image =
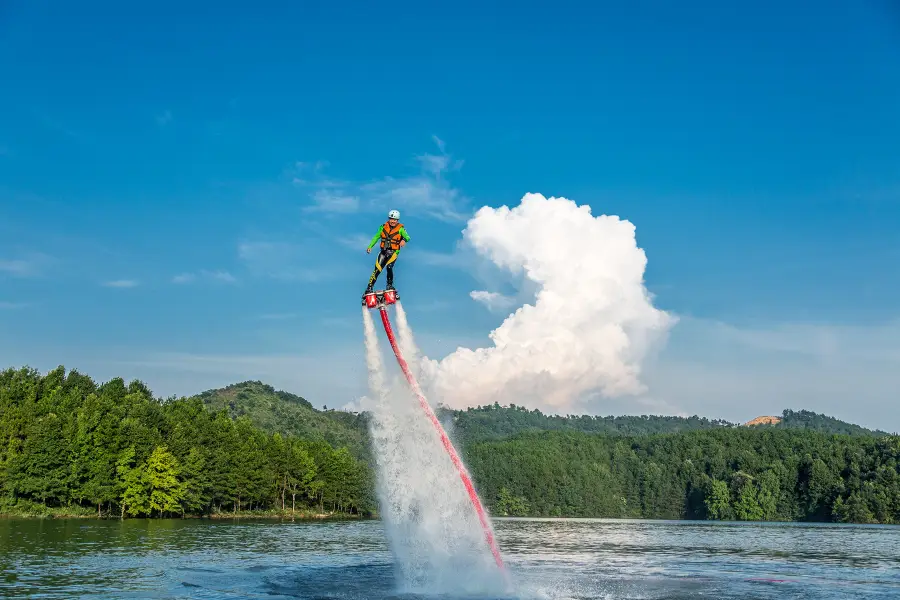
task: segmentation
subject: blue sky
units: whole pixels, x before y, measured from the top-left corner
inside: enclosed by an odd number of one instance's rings
[[[619,399],[597,407],[599,413],[679,412],[742,420],[786,407],[815,409],[869,425],[900,429],[896,400],[900,354],[900,277],[900,13],[887,2],[757,2],[754,11],[705,1],[686,5],[648,1],[605,7],[569,2],[446,5],[346,3],[154,4],[153,13],[110,2],[9,1],[0,6],[0,344],[2,364],[76,367],[97,377],[142,377],[160,395],[185,394],[247,378],[260,378],[330,406],[341,406],[365,389],[358,300],[373,262],[363,249],[389,208],[399,207],[412,239],[396,275],[420,343],[435,358],[461,345],[483,344],[504,315],[491,314],[468,297],[478,278],[450,257],[468,216],[481,205],[514,205],[527,191],[566,197],[632,221],[649,260],[645,279],[658,307],[682,316],[668,344],[646,374],[656,403]]]

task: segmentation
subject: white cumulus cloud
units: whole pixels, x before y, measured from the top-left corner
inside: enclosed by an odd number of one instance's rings
[[[640,375],[643,362],[664,340],[677,318],[654,307],[643,281],[647,258],[637,245],[634,224],[611,215],[592,216],[590,206],[580,206],[568,199],[526,194],[517,207],[481,208],[469,221],[462,237],[476,254],[520,279],[522,289],[534,289],[534,302],[524,304],[507,317],[490,335],[493,346],[478,349],[460,348],[440,361],[424,359],[424,379],[434,400],[454,407],[512,402],[563,414],[589,395],[603,397],[634,396],[647,392]],[[486,303],[502,297],[480,290],[471,296]]]

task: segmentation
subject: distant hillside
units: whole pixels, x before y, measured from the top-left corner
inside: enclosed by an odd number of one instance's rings
[[[635,436],[742,427],[739,423],[696,416],[685,417],[645,415],[633,416],[546,415],[536,409],[529,409],[513,404],[507,407],[496,404],[459,410],[438,406],[437,414],[456,442],[464,447],[476,443],[502,439],[525,433],[551,431],[567,431],[610,436]],[[233,417],[247,415],[255,425],[266,431],[324,440],[335,446],[347,446],[358,459],[370,460],[367,425],[369,415],[332,410],[318,410],[302,397],[276,389],[258,381],[247,381],[216,390],[208,390],[198,396],[211,411],[225,410]],[[881,436],[886,434],[812,412],[784,410],[781,417],[757,417],[744,425],[755,428],[772,427],[790,429],[806,429],[828,434],[865,435]]]
[[[889,433],[879,430],[872,430],[831,417],[806,410],[795,411],[788,409],[783,411],[781,421],[774,426],[782,428],[795,429],[806,429],[831,434],[841,434],[859,436],[885,436]]]
[[[543,431],[574,431],[592,434],[634,436],[740,427],[737,423],[697,416],[685,417],[645,415],[639,416],[603,416],[571,415],[565,416],[545,415],[535,408],[531,410],[512,404],[508,408],[495,404],[460,410],[442,408],[438,411],[442,421],[452,429],[454,438],[465,444],[500,439],[523,433]],[[881,431],[874,431],[830,417],[803,410],[799,411],[784,410],[781,417],[758,417],[745,425],[757,427],[776,427],[790,429],[807,429],[830,434],[877,436],[888,435]]]
[[[552,431],[576,431],[586,433],[612,435],[638,435],[662,433],[674,433],[737,426],[732,423],[722,420],[712,420],[698,416],[686,417],[660,416],[605,416],[571,415],[566,416],[546,415],[536,409],[529,409],[513,404],[507,407],[496,404],[487,406],[480,406],[463,410],[452,410],[442,407],[438,412],[443,422],[452,422],[451,428],[455,439],[468,443],[499,439],[527,432]]]
[[[221,389],[207,390],[197,396],[210,411],[226,410],[233,419],[246,414],[253,424],[265,431],[296,435],[305,439],[323,440],[336,447],[346,446],[356,458],[368,460],[370,453],[368,445],[367,415],[333,410],[322,411],[315,408],[305,398],[283,391],[277,391],[271,386],[258,381],[244,381]]]

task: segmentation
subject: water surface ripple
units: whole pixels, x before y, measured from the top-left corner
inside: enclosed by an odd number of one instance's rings
[[[234,598],[368,600],[416,598],[396,592],[392,560],[380,521],[315,523],[302,522],[175,520],[30,520],[0,519],[0,596],[12,598],[197,598],[221,600]],[[497,536],[516,585],[511,598],[559,600],[566,599],[680,600],[690,598],[735,599],[790,599],[900,598],[900,527],[821,524],[772,524],[604,520],[557,520],[497,519]],[[429,598],[444,598],[437,589]]]

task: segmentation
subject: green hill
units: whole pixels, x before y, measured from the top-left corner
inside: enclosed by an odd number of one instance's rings
[[[455,410],[440,406],[436,412],[455,441],[463,448],[475,443],[503,439],[521,434],[549,431],[574,432],[610,436],[634,436],[679,433],[717,429],[742,427],[739,423],[696,416],[686,417],[650,415],[631,416],[547,415],[538,410],[515,405],[503,406],[496,404]],[[196,396],[212,411],[226,410],[232,418],[246,415],[255,425],[266,431],[325,441],[336,447],[347,446],[355,456],[368,461],[370,457],[367,429],[369,414],[334,410],[317,410],[309,401],[292,393],[276,390],[271,386],[258,381],[245,381],[219,389],[206,391]],[[771,417],[769,423],[755,419],[747,424],[755,428],[807,429],[827,434],[841,434],[859,436],[884,436],[885,432],[871,430],[830,417],[805,410],[797,411],[785,409],[780,417]]]
[[[633,416],[545,415],[535,408],[531,410],[513,404],[508,407],[495,404],[488,406],[480,406],[463,410],[452,410],[442,407],[438,411],[443,422],[450,423],[456,439],[465,444],[501,439],[524,433],[547,431],[566,431],[613,436],[632,436],[690,432],[704,430],[740,427],[737,423],[697,416],[685,417],[649,415]],[[758,422],[757,418],[746,424],[755,427],[773,427],[785,429],[806,429],[828,434],[840,434],[856,436],[886,436],[887,432],[871,430],[830,417],[805,410],[797,411],[785,409],[781,418],[770,417],[773,423]]]
[[[774,426],[777,427],[791,429],[807,429],[823,433],[834,434],[841,434],[855,436],[876,436],[881,437],[889,434],[880,430],[872,430],[853,424],[842,421],[832,417],[805,410],[795,411],[787,409],[783,411],[781,421]]]
[[[722,420],[712,420],[698,416],[684,417],[646,415],[636,416],[606,416],[572,415],[565,416],[547,415],[536,409],[529,409],[513,404],[507,407],[496,404],[474,407],[463,410],[452,410],[442,407],[437,411],[443,422],[451,421],[454,438],[464,444],[500,439],[522,433],[546,431],[572,431],[592,434],[615,435],[637,435],[684,432],[737,426],[732,423]]]
[[[291,435],[305,439],[325,441],[335,447],[346,446],[355,457],[368,461],[370,454],[368,443],[367,414],[332,410],[318,410],[306,399],[285,391],[277,391],[271,386],[258,381],[247,381],[233,384],[221,389],[208,390],[196,396],[211,412],[226,410],[233,419],[243,416],[247,416],[254,425],[267,432]]]

